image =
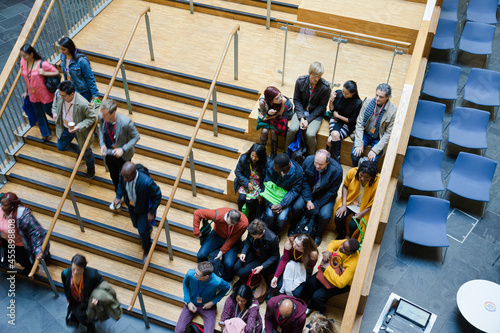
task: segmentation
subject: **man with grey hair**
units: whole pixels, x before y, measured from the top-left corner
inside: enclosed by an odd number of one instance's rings
[[[214,251],[219,249],[218,253],[214,260],[220,259],[224,264],[224,273],[222,277],[224,280],[230,282],[234,276],[234,266],[242,246],[241,237],[248,227],[248,221],[247,217],[236,209],[226,208],[221,208],[217,209],[199,209],[194,211],[193,216],[193,232],[196,238],[200,238],[201,234],[200,229],[200,224],[203,219],[213,221],[213,229],[204,240],[200,249],[197,255],[198,262],[206,261],[209,255]]]
[[[291,121],[286,139],[286,148],[295,140],[300,128],[306,132],[306,143],[308,147],[308,152],[311,156],[316,150],[316,135],[320,127],[330,96],[330,88],[328,83],[322,76],[324,72],[324,68],[322,64],[318,62],[313,62],[309,68],[309,75],[300,76],[296,81],[293,100],[294,106],[294,114]]]
[[[140,140],[140,135],[131,119],[123,115],[116,113],[117,105],[115,101],[111,99],[106,99],[101,104],[98,116],[99,126],[99,141],[102,155],[104,159],[105,167],[109,172],[116,191],[118,187],[120,172],[125,162],[130,161],[134,154],[134,145]]]
[[[371,149],[367,157],[371,161],[376,162],[385,149],[389,141],[397,110],[397,107],[389,100],[391,96],[391,86],[385,83],[377,85],[376,94],[374,98],[365,100],[362,107],[357,120],[355,132],[355,140],[351,154],[352,163],[354,167],[357,167],[360,159],[366,146],[370,145]]]
[[[302,190],[300,195],[292,206],[292,219],[291,226],[289,230],[293,230],[302,217],[304,213],[312,215],[316,222],[316,235],[309,234],[314,238],[317,247],[322,243],[322,235],[326,227],[332,216],[334,205],[338,190],[342,182],[343,176],[343,172],[342,168],[338,162],[331,158],[331,154],[326,149],[319,149],[314,156],[308,156],[304,161],[302,166],[303,170]]]

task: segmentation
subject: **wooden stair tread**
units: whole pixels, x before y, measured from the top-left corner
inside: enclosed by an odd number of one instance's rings
[[[171,179],[169,183],[173,184],[179,170],[179,165],[174,164],[159,160],[151,157],[136,153],[133,158],[133,163],[141,163],[149,169],[152,178],[161,181],[166,182],[163,176],[161,178],[159,175],[167,176]],[[58,163],[73,170],[76,155],[72,155],[60,154],[62,153],[53,149],[56,147],[50,147],[46,144],[41,144],[41,146],[37,146],[33,144],[26,144],[16,155],[28,155],[40,159],[38,149],[42,149],[44,154],[56,158],[64,163]],[[208,188],[216,189],[223,194],[226,189],[226,178],[198,170],[196,172],[196,182],[199,189],[203,184]],[[185,183],[189,183],[188,190],[191,185],[190,171],[189,167],[184,169],[182,177]],[[37,127],[30,129],[26,136],[33,135],[36,129],[38,138],[40,135]],[[95,155],[100,156],[100,152],[96,142],[92,147]],[[106,179],[110,179],[109,173],[105,172],[99,175]],[[103,165],[102,159],[96,159],[96,164]],[[53,161],[53,159],[47,159],[47,161]],[[51,141],[55,142],[55,137]]]
[[[121,108],[116,111],[131,118],[137,126],[138,124],[152,127],[158,129],[163,129],[187,137],[188,141],[190,139],[194,129],[194,127],[186,124],[156,117],[147,114],[136,112],[132,115],[128,115],[128,110]],[[200,142],[196,147],[204,147],[203,142],[220,145],[222,148],[229,149],[236,149],[240,153],[246,152],[252,144],[252,142],[238,138],[225,134],[219,134],[216,138],[212,131],[200,128],[196,138],[195,145]],[[207,147],[206,150],[212,151],[212,148]],[[139,128],[138,128],[139,132],[145,132]]]
[[[59,192],[64,190],[68,182],[69,177],[51,172],[24,164],[15,164],[17,165],[8,172],[8,176],[11,180],[13,174],[24,178],[35,183],[41,183],[57,187],[54,191]],[[236,204],[225,201],[200,194],[196,197],[193,197],[191,192],[178,187],[174,203],[179,202],[180,206],[188,211],[192,211],[200,207],[212,208],[227,207],[236,207]],[[114,190],[108,189],[101,186],[96,186],[91,184],[87,181],[77,179],[73,182],[72,189],[77,197],[77,201],[79,201],[79,195],[83,195],[100,201],[103,207],[108,205],[115,196]],[[165,199],[170,193],[171,186],[161,183],[157,183],[162,191],[162,203],[158,211],[160,215],[166,203]],[[32,179],[33,175],[36,175],[36,179]]]
[[[194,106],[173,100],[169,100],[152,95],[148,95],[140,92],[129,90],[130,99],[132,102],[132,108],[134,112],[138,112],[145,113],[141,108],[134,107],[134,102],[136,102],[156,108],[164,109],[185,115],[190,117],[194,117],[197,120],[201,111],[201,107]],[[218,124],[222,124],[233,127],[245,130],[247,127],[247,120],[244,118],[220,112],[217,113],[218,120]],[[118,87],[113,87],[110,97],[125,100],[126,97],[123,89]],[[206,120],[213,121],[213,111],[207,108],[204,119]],[[97,85],[100,91],[102,91],[108,86],[98,82]],[[213,129],[211,125],[209,129]]]
[[[149,85],[160,88],[188,94],[200,98],[205,99],[208,91],[208,89],[166,79],[130,70],[129,69],[126,73],[127,81],[136,82],[146,85]],[[251,99],[217,91],[217,102],[222,103],[229,104],[250,109],[252,108],[253,104]],[[110,76],[113,74],[115,68],[116,67],[97,62],[93,62],[92,65],[93,72],[99,77],[101,73]],[[122,79],[121,71],[119,72],[117,78]],[[110,80],[106,80],[107,83]]]

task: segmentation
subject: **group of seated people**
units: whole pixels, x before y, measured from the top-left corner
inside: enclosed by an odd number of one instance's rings
[[[375,97],[362,101],[358,93],[357,83],[351,80],[345,82],[341,90],[331,90],[328,82],[323,78],[324,68],[320,62],[313,62],[309,68],[309,75],[300,76],[296,81],[293,99],[293,103],[275,87],[271,86],[266,88],[259,100],[259,111],[257,119],[257,130],[261,128],[260,142],[263,146],[267,145],[269,134],[271,138],[271,160],[277,156],[278,136],[286,136],[286,148],[300,135],[299,131],[304,131],[303,135],[309,156],[315,153],[317,141],[316,137],[323,119],[329,119],[329,135],[326,148],[331,154],[334,159],[340,162],[341,141],[354,133],[354,143],[351,155],[352,165],[357,166],[366,146],[370,146],[370,151],[366,154],[369,161],[377,161],[387,146],[394,122],[397,108],[390,100],[392,89],[387,83],[378,84]]]

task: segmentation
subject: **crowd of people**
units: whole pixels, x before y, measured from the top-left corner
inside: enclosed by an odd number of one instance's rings
[[[347,80],[341,90],[331,91],[329,83],[322,78],[324,67],[315,61],[309,68],[309,74],[297,78],[292,102],[275,87],[267,87],[260,98],[257,129],[261,129],[260,144],[255,143],[240,157],[235,170],[234,190],[237,195],[238,208],[199,209],[193,213],[193,234],[202,242],[197,257],[198,265],[187,272],[183,281],[184,306],[174,332],[186,332],[196,314],[202,315],[205,332],[214,332],[216,324],[216,304],[233,291],[227,299],[218,325],[226,332],[299,332],[334,333],[335,329],[331,320],[326,318],[326,304],[329,298],[349,291],[353,278],[378,182],[377,161],[387,146],[397,109],[390,100],[392,87],[384,83],[377,86],[375,98],[361,100],[356,82]],[[77,49],[71,39],[65,37],[59,40],[61,67],[64,77],[55,93],[50,91],[43,77],[59,75],[57,69],[39,56],[30,45],[21,47],[21,72],[26,85],[25,97],[32,105],[44,142],[52,136],[46,116],[51,117],[55,123],[58,150],[79,153],[97,119],[100,150],[117,195],[109,206],[112,211],[126,204],[133,226],[138,230],[145,260],[151,248],[151,232],[162,197],[161,191],[145,166],[133,163],[134,147],[141,138],[131,119],[116,112],[118,104],[112,99],[104,100],[99,107],[97,86],[87,57]],[[2,265],[7,264],[6,256],[9,222],[13,220],[16,251],[15,260],[29,273],[35,259],[50,258],[49,245],[41,252],[45,231],[14,193],[6,193],[1,197],[0,224]],[[87,267],[86,258],[76,254],[70,267],[61,273],[68,304],[67,324],[82,323],[90,332],[96,329],[88,310],[100,302],[92,291],[99,289],[112,293],[97,271]],[[307,158],[296,161],[289,153],[278,153],[278,136],[286,136],[286,148],[299,136],[303,136]],[[353,166],[344,177],[340,163],[341,141],[351,135],[355,138],[351,155]],[[317,133],[324,118],[328,118],[330,133],[325,149],[316,150]],[[333,217],[337,238],[329,241],[326,251],[320,253],[317,247],[322,244],[326,228]],[[84,153],[89,180],[95,175],[94,156],[89,146]],[[259,304],[267,301],[265,317],[260,316]],[[306,327],[306,317],[315,311],[320,312]],[[287,237],[280,251],[280,238],[286,229]],[[265,151],[269,135],[271,139],[270,155]],[[367,157],[362,157],[368,145]]]

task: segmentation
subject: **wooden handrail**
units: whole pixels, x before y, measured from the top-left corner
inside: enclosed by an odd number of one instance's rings
[[[87,137],[79,155],[67,185],[61,199],[55,214],[49,227],[45,238],[42,245],[42,253],[44,252],[64,204],[72,185],[80,164],[83,158],[83,156],[90,142],[97,124],[97,119],[96,119]],[[109,95],[117,75],[119,71],[132,40],[141,18],[145,13],[150,11],[150,7],[148,6],[138,15],[131,33],[123,50],[119,60],[104,96],[103,100],[107,99]],[[37,258],[28,277],[32,278],[38,268],[39,261]]]
[[[337,29],[319,25],[304,22],[285,19],[280,18],[276,18],[276,23],[284,23],[311,29],[331,33],[335,33],[343,35],[341,36],[353,37],[368,41],[375,41],[382,44],[390,44],[387,46],[398,46],[404,48],[409,48],[411,45],[411,43],[395,40],[373,36],[355,32]]]
[[[40,12],[43,4],[46,0],[37,0],[33,7],[20,35],[16,42],[4,68],[0,76],[0,93],[4,88],[13,70],[20,53],[20,48],[26,43],[30,33],[33,28],[34,23]],[[19,70],[0,109],[0,118],[1,118],[20,78],[22,72]],[[46,12],[35,35],[31,45],[34,46],[38,39],[56,0],[52,0],[47,8]],[[5,69],[9,67],[10,64],[10,70],[6,71]]]
[[[423,59],[426,53],[432,17],[435,12],[436,0],[428,0],[425,13],[416,41],[414,50],[407,73],[395,121],[385,157],[366,232],[349,295],[342,322],[340,333],[358,332],[360,327],[359,316],[363,311],[364,303],[359,302],[362,296],[367,296],[375,268],[377,257],[372,254],[375,243],[380,243],[386,224],[392,202],[395,187],[404,155],[421,86],[417,82]]]
[[[147,257],[135,290],[127,311],[132,311],[136,299],[139,293],[141,287],[155,248],[159,238],[174,197],[180,181],[190,153],[197,135],[211,97],[228,51],[231,42],[234,36],[240,28],[239,23],[233,29],[227,41],[217,68],[214,77],[207,93],[207,95],[192,135],[180,167],[174,184],[170,194],[164,211],[156,232],[151,248]]]

